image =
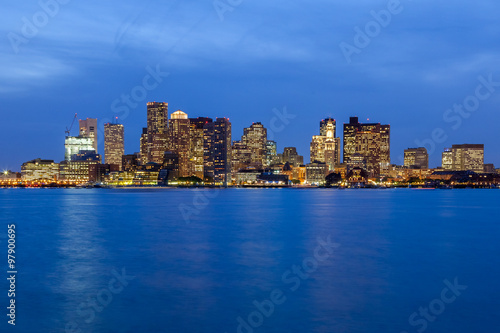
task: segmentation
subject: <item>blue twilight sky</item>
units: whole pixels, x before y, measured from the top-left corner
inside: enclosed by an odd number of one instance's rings
[[[342,136],[342,124],[356,114],[361,120],[388,123],[392,126],[391,147],[392,163],[402,164],[403,149],[425,143],[431,154],[430,167],[439,166],[442,148],[461,143],[485,143],[485,163],[500,165],[498,131],[500,95],[500,6],[497,0],[464,1],[432,0],[370,1],[366,0],[346,1],[323,0],[294,2],[286,1],[237,0],[93,1],[43,0],[3,1],[0,24],[0,137],[3,147],[0,156],[0,168],[19,170],[22,162],[39,157],[61,161],[64,157],[64,132],[76,112],[79,118],[95,117],[99,119],[101,140],[103,123],[118,115],[125,128],[125,153],[138,152],[141,129],[146,125],[146,101],[168,101],[170,112],[181,109],[190,116],[229,117],[233,125],[233,141],[240,138],[245,127],[258,120],[271,129],[280,151],[287,146],[295,146],[308,162],[311,136],[318,134],[320,119],[330,116],[338,120],[337,136]],[[446,111],[465,101],[468,109]],[[282,122],[275,113],[288,114]],[[78,133],[76,123],[71,134]]]

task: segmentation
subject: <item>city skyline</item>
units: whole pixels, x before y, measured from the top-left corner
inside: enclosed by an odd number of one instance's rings
[[[374,15],[387,9],[387,2],[328,3],[320,2],[300,6],[278,1],[270,8],[262,2],[243,3],[219,15],[211,3],[158,4],[151,2],[139,4],[125,1],[120,6],[71,3],[60,4],[58,12],[30,38],[23,37],[24,16],[29,22],[34,15],[43,10],[36,2],[20,5],[12,4],[0,27],[4,37],[0,53],[5,60],[0,71],[1,141],[8,142],[15,137],[15,144],[6,145],[0,161],[0,169],[13,169],[45,150],[45,158],[59,159],[61,134],[71,122],[72,113],[99,119],[99,128],[118,116],[125,129],[127,152],[140,150],[135,139],[143,130],[134,124],[143,123],[143,106],[147,101],[167,100],[172,110],[181,109],[189,115],[229,117],[235,129],[247,127],[252,121],[260,121],[268,129],[276,115],[275,110],[282,112],[284,108],[295,117],[273,134],[276,141],[295,148],[307,158],[311,135],[317,135],[316,121],[328,117],[336,118],[339,128],[352,116],[358,116],[362,123],[372,119],[392,126],[392,161],[399,164],[404,148],[422,146],[415,141],[431,140],[435,147],[429,158],[431,166],[439,165],[442,150],[456,143],[484,143],[489,162],[500,165],[500,148],[494,142],[488,144],[500,118],[497,111],[500,100],[498,59],[496,3],[487,1],[471,4],[462,3],[451,7],[444,4],[402,1],[398,13],[361,47],[358,32],[377,22]],[[347,58],[340,45],[352,45],[356,51]],[[13,48],[12,33],[26,39]],[[99,152],[103,151],[103,134],[99,133]],[[455,29],[468,32],[456,34]]]
[[[203,129],[203,123],[212,119],[205,116],[191,117],[180,109],[169,114],[168,107],[168,102],[146,102],[147,127],[141,127],[142,133],[136,140],[140,149],[131,152],[124,138],[124,125],[119,122],[119,118],[115,117],[114,122],[105,123],[102,130],[94,125],[99,123],[99,119],[93,118],[79,119],[79,128],[72,131],[66,127],[65,149],[64,160],[69,161],[72,155],[79,152],[74,150],[80,145],[86,150],[94,147],[95,153],[99,154],[98,145],[101,146],[98,133],[102,135],[102,161],[108,164],[117,164],[108,162],[105,156],[107,131],[118,126],[120,133],[114,132],[113,137],[115,148],[124,155],[137,154],[143,164],[147,161],[163,164],[163,151],[172,151],[181,156],[182,176],[186,177],[190,174],[195,174],[195,166],[188,170],[186,157],[188,153],[193,154],[188,146],[189,132],[189,122],[195,128],[198,121],[202,123],[200,129]],[[385,166],[392,165],[408,166],[406,160],[407,151],[415,149],[428,148],[424,147],[407,147],[401,152],[396,161],[392,159],[390,138],[391,134],[390,125],[381,125],[367,119],[368,123],[361,122],[357,116],[351,116],[348,123],[344,123],[341,132],[337,133],[337,123],[336,119],[328,117],[321,119],[317,134],[312,136],[308,151],[304,153],[298,152],[302,156],[312,156],[307,160],[310,164],[315,161],[326,162],[331,170],[340,163],[348,163],[350,154],[345,153],[353,149],[354,141],[349,141],[345,144],[346,135],[354,140],[351,132],[356,128],[362,129],[361,133],[374,130],[378,132],[387,130],[387,137],[384,150],[390,155],[390,163],[384,162]],[[248,165],[258,168],[262,168],[266,159],[266,143],[272,142],[277,153],[291,146],[267,138],[267,128],[260,122],[254,122],[249,126],[243,128],[243,136],[238,141],[238,134],[231,133],[231,141],[233,150],[240,145],[246,149],[255,150],[252,146],[252,141],[246,139],[256,126],[261,128],[266,142],[258,152],[252,152],[249,156],[250,160]],[[433,166],[429,164],[427,155],[427,168],[440,168],[443,164],[443,157],[450,148],[446,147],[439,154],[438,164]],[[459,143],[452,146],[467,145],[480,145],[487,148],[488,143]],[[186,121],[184,132],[179,131],[179,121]],[[42,156],[33,157],[27,160],[36,159],[51,160],[40,153]],[[373,140],[372,134],[367,138],[365,133],[362,140]],[[358,146],[358,149],[370,151],[370,143],[364,149]],[[258,154],[257,160],[264,161],[259,165],[255,160],[255,154]],[[159,139],[153,132],[158,132],[158,123],[160,128]],[[142,143],[144,139],[147,149],[143,152]],[[116,152],[113,158],[114,163],[119,160]],[[179,145],[185,146],[183,154],[179,149]],[[2,170],[19,171],[14,168],[5,168]],[[493,164],[487,156],[484,162]],[[78,129],[78,135],[72,136]],[[325,140],[331,144],[325,146]],[[380,164],[380,161],[374,161],[375,164]],[[369,164],[370,157],[366,155]],[[79,118],[75,113],[75,119]],[[53,161],[59,161],[56,157]],[[367,169],[373,168],[368,165]],[[157,150],[157,154],[152,152]],[[388,159],[383,157],[384,161]]]

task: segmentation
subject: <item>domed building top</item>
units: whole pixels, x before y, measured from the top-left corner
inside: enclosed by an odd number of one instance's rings
[[[178,110],[171,114],[171,119],[188,119],[188,115],[182,111],[180,110]]]

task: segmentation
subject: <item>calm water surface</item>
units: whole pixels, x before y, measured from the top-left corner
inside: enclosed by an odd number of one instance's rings
[[[15,223],[17,234],[17,332],[383,332],[497,332],[499,325],[500,294],[498,257],[500,252],[499,190],[340,190],[248,189],[202,190],[177,189],[153,190],[2,189],[0,193],[0,240],[1,276],[6,276],[7,224]],[[6,278],[1,278],[1,309],[8,307]],[[1,310],[0,331],[14,331],[7,323],[6,310]],[[336,243],[338,247],[318,249],[318,238]],[[445,281],[467,287],[452,292]],[[125,276],[120,284],[115,275]]]

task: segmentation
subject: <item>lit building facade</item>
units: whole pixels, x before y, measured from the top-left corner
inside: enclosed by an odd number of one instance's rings
[[[277,144],[276,142],[271,140],[267,140],[266,145],[266,153],[265,166],[269,166],[273,164],[276,160],[277,154]]]
[[[209,123],[204,126],[204,175],[206,179],[218,185],[226,185],[231,182],[231,164],[232,160],[231,129],[231,124],[228,118],[217,118],[215,122]]]
[[[325,183],[325,178],[328,172],[328,166],[326,163],[320,162],[314,162],[306,165],[306,183],[310,184],[311,185],[324,185]]]
[[[148,139],[147,128],[142,128],[142,133],[140,139],[140,145],[139,162],[142,166],[149,162],[148,161]]]
[[[453,160],[452,165],[452,171],[472,171],[480,173],[484,172],[484,144],[462,144],[460,145],[452,145],[451,151]]]
[[[363,155],[365,158],[367,166],[367,170],[372,177],[377,177],[388,174],[390,163],[390,125],[382,125],[379,123],[367,123],[363,124],[358,122],[358,117],[350,117],[350,122],[344,125],[344,155],[343,159],[344,163],[348,163],[352,155],[356,153]]]
[[[404,166],[408,168],[419,169],[428,169],[429,164],[428,159],[429,158],[428,154],[427,149],[423,147],[417,148],[409,148],[404,151]]]
[[[168,136],[167,132],[168,128],[168,103],[160,102],[147,102],[147,129],[148,151],[148,155],[147,162],[152,162],[160,164],[163,162],[163,157],[164,153],[167,149],[167,144]]]
[[[59,177],[59,164],[54,162],[53,160],[44,160],[39,158],[37,159],[23,163],[21,167],[21,177],[23,181],[57,181]]]
[[[206,124],[214,122],[211,118],[201,117],[196,118],[190,118],[190,153],[192,166],[194,174],[197,178],[204,179],[204,131],[203,129]]]
[[[169,121],[168,134],[168,144],[167,146],[168,150],[177,154],[179,158],[179,177],[188,177],[193,175],[194,173],[191,161],[190,131],[191,133],[190,121],[187,114],[179,110],[171,114],[171,117]]]
[[[87,151],[92,150],[96,151],[94,147],[94,142],[92,138],[84,136],[80,136],[76,137],[69,136],[65,138],[65,160],[70,161],[72,156],[77,154],[81,151]]]
[[[447,170],[452,170],[453,168],[453,154],[451,149],[448,148],[444,150],[444,151],[442,154],[442,169]]]
[[[320,135],[316,136],[313,136],[310,146],[310,158],[311,162],[316,161],[326,163],[328,166],[329,170],[334,170],[335,166],[340,163],[340,138],[336,138],[336,119],[328,118],[322,120],[320,123]]]
[[[267,156],[266,152],[267,140],[267,130],[260,122],[256,122],[249,127],[244,129],[244,133],[241,139],[242,144],[247,146],[251,151],[251,166],[258,168],[262,168],[266,164]]]
[[[124,154],[124,127],[120,124],[116,124],[108,123],[104,125],[104,140],[105,160],[106,164],[118,165],[120,172],[122,169],[122,157]]]
[[[252,159],[252,150],[240,141],[234,141],[232,145],[232,168],[233,174],[241,170],[246,168],[251,165]]]
[[[294,166],[300,166],[304,164],[303,160],[303,156],[299,155],[297,151],[296,147],[285,147],[282,156],[282,163],[288,163]]]
[[[93,148],[96,152],[97,154],[98,150],[98,146],[97,125],[97,119],[93,118],[88,118],[85,120],[79,120],[79,127],[80,133],[78,134],[82,137],[87,137],[92,139],[92,144]]]

